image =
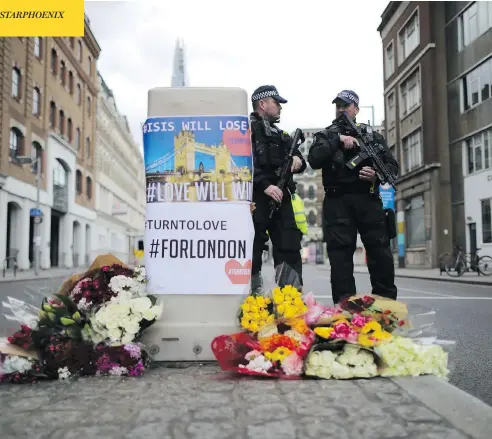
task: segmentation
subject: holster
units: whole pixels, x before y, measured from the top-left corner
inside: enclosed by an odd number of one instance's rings
[[[385,209],[386,220],[386,224],[388,235],[390,240],[395,238],[397,235],[396,216],[394,210],[390,208],[386,208],[388,209]]]

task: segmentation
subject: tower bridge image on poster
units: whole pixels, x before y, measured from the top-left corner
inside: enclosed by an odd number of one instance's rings
[[[249,128],[244,130],[223,129],[234,125],[226,123],[235,117],[209,117],[193,118],[195,123],[190,123],[189,118],[173,118],[173,124],[168,123],[167,127],[176,128],[167,130],[152,130],[152,125],[156,122],[148,122],[149,126],[144,128],[144,140],[146,151],[146,158],[151,156],[152,160],[146,160],[146,170],[148,202],[211,201],[251,201],[252,179],[252,164]],[[165,126],[162,121],[158,128]]]

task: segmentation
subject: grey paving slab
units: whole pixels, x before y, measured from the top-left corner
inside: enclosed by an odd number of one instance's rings
[[[191,365],[185,368],[171,368],[160,365],[153,368],[140,378],[88,378],[70,382],[48,382],[35,385],[0,385],[1,414],[0,421],[0,435],[1,439],[28,438],[52,439],[105,438],[214,439],[273,438],[416,439],[491,439],[492,408],[449,385],[431,377],[402,380],[379,379],[342,381],[308,380],[285,381],[233,376],[221,371],[214,365]],[[462,401],[459,416],[456,410]],[[451,408],[446,410],[451,400]]]

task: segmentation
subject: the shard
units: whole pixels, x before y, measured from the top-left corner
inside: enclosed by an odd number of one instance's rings
[[[185,56],[184,41],[181,39],[177,39],[176,44],[174,56],[173,70],[171,87],[185,87],[189,85],[188,82],[187,72],[185,64]]]

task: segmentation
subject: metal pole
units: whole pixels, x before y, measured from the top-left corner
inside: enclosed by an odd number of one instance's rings
[[[39,272],[40,246],[40,223],[41,217],[35,217],[34,232],[34,261],[35,275],[37,276]],[[40,210],[40,201],[41,179],[41,162],[39,154],[36,158],[36,177],[37,183],[36,204],[36,208],[39,213]]]
[[[374,128],[375,124],[375,110],[374,105],[371,106],[372,110],[372,125]]]

